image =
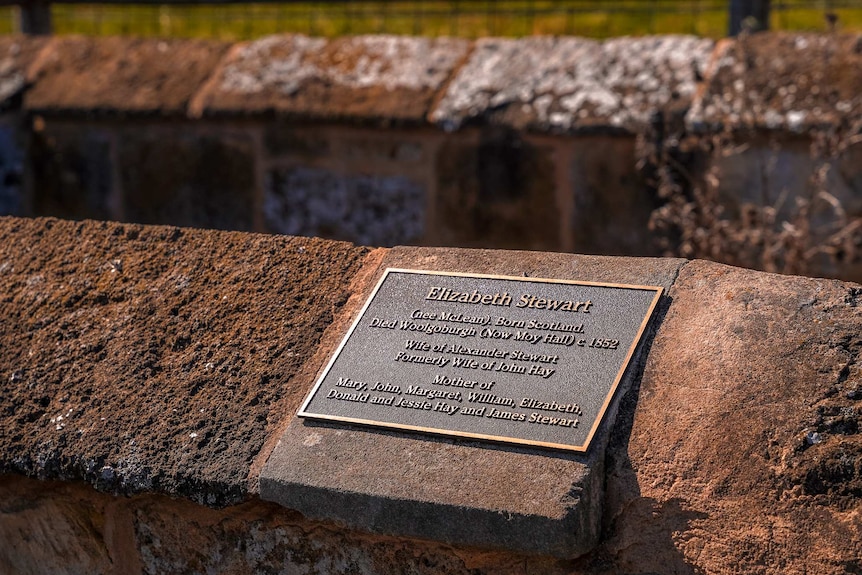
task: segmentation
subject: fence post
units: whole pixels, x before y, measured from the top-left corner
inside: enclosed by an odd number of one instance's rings
[[[769,28],[770,0],[729,0],[730,4],[729,15],[729,36],[736,36],[745,29],[753,31],[767,30]]]
[[[18,5],[18,28],[21,33],[32,35],[48,35],[52,33],[50,0],[29,0]]]

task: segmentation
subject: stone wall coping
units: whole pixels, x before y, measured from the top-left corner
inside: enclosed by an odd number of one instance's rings
[[[712,56],[702,83],[687,115],[687,123],[696,130],[735,129],[756,129],[797,133],[830,127],[858,132],[862,126],[859,119],[862,114],[862,78],[849,70],[858,70],[862,64],[862,35],[798,33],[781,32],[753,35],[719,42]]]
[[[315,38],[302,35],[283,35],[269,37],[237,45],[214,73],[212,79],[196,98],[191,110],[193,116],[268,114],[300,118],[373,122],[380,124],[422,123],[434,99],[468,51],[471,43],[460,39],[374,35],[341,37],[333,39]]]
[[[28,72],[31,83],[24,97],[24,110],[41,113],[90,114],[184,115],[191,99],[210,75],[229,47],[228,43],[198,39],[153,39],[122,37],[57,36],[46,42],[37,60]]]
[[[6,36],[0,39],[0,100],[6,108],[19,106],[30,114],[168,115],[194,118],[279,117],[298,121],[359,123],[383,126],[431,125],[446,131],[489,124],[538,133],[559,135],[585,133],[636,134],[645,132],[658,121],[685,122],[690,130],[759,130],[795,133],[831,126],[857,130],[862,102],[858,76],[845,72],[859,67],[861,35],[815,34],[777,32],[718,41],[681,35],[612,38],[602,41],[573,37],[486,38],[478,40],[371,35],[326,39],[288,33],[235,44],[206,40],[178,39],[53,37],[49,39]]]
[[[478,40],[470,58],[450,84],[430,119],[448,130],[472,122],[491,122],[539,132],[562,133],[599,127],[635,132],[647,129],[654,114],[675,109],[687,109],[696,88],[696,80],[712,53],[713,41],[694,37],[671,35],[633,38],[614,38],[603,42],[575,37],[533,37],[515,40],[490,38]]]
[[[7,36],[0,36],[0,109],[6,110],[20,106],[20,99],[27,87],[33,80],[32,76],[33,70],[39,66],[38,62],[50,40],[44,37],[11,35]]]
[[[3,286],[1,367],[5,385],[0,397],[6,411],[0,423],[0,469],[45,479],[82,480],[111,493],[161,492],[217,507],[239,502],[256,490],[257,475],[252,473],[268,439],[280,428],[284,413],[292,411],[303,393],[289,384],[316,349],[320,335],[349,296],[349,284],[369,250],[341,242],[306,238],[84,221],[0,218],[0,279]]]
[[[0,472],[66,482],[86,481],[102,491],[122,495],[149,493],[184,498],[215,509],[263,496],[284,503],[282,489],[294,489],[294,501],[321,501],[319,488],[330,489],[332,477],[305,477],[305,491],[278,480],[286,474],[298,481],[310,468],[301,464],[306,437],[293,414],[383,267],[504,271],[606,281],[640,281],[668,287],[650,339],[605,436],[604,455],[595,462],[604,490],[585,523],[571,520],[570,507],[597,485],[571,470],[573,459],[537,457],[522,449],[490,449],[449,442],[417,442],[394,434],[345,429],[334,443],[326,437],[339,430],[314,429],[334,455],[364,459],[381,468],[374,492],[357,485],[335,492],[328,504],[345,504],[339,513],[321,505],[313,518],[385,535],[551,556],[579,555],[588,549],[561,540],[558,526],[600,525],[582,572],[598,573],[611,562],[619,570],[636,563],[640,570],[660,572],[663,565],[717,567],[732,548],[739,573],[767,564],[818,570],[856,559],[862,536],[860,519],[862,378],[859,365],[862,286],[830,280],[770,274],[701,261],[439,248],[367,249],[329,240],[116,223],[0,217],[0,411]],[[390,513],[405,496],[402,485],[390,493],[398,469],[381,446],[405,449],[418,459],[451,456],[487,469],[488,492],[474,499],[442,486],[452,516],[497,527],[450,540],[436,530],[444,514],[432,488],[423,488],[412,510],[428,508],[427,523],[405,530]],[[521,458],[539,466],[521,479],[544,486],[534,514],[523,511],[532,504],[493,469],[516,474]],[[506,527],[506,497],[516,497],[518,510]],[[471,470],[454,465],[441,471],[448,481]]]

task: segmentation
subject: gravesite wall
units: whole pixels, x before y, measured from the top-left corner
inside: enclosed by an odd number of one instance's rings
[[[674,37],[594,41],[575,38],[467,41],[377,37],[324,40],[291,35],[235,45],[203,41],[63,38],[2,38],[2,201],[18,215],[58,215],[67,219],[0,217],[0,573],[116,573],[858,573],[862,554],[862,470],[859,284],[772,274],[696,260],[575,255],[552,251],[653,253],[646,223],[657,204],[656,173],[677,162],[688,183],[718,178],[717,195],[730,216],[752,201],[787,210],[816,191],[815,175],[824,177],[833,203],[858,216],[858,134],[860,46],[856,37],[768,34],[723,42]],[[390,381],[436,392],[427,417],[417,394],[375,385],[374,398],[399,404],[378,409],[401,422],[327,421],[326,408],[371,409],[371,393],[349,378],[323,381],[340,353],[353,371],[371,363],[398,378],[414,370],[428,381]],[[565,375],[583,397],[508,409],[505,394],[480,377],[504,363],[448,364],[450,380],[431,378],[461,351],[433,351],[481,348],[510,360],[495,382],[543,391]],[[625,358],[593,421],[579,411],[598,384],[585,385],[577,369],[582,341],[590,370],[608,357]],[[393,293],[386,283],[402,269],[441,272],[435,283]],[[487,309],[488,335],[450,317],[449,305]],[[539,321],[540,343],[499,341],[521,317]],[[407,319],[463,329],[462,336],[398,330]],[[656,305],[619,313],[624,293],[648,289]],[[822,274],[858,278],[854,268],[823,260]],[[550,311],[546,290],[569,294],[567,311]],[[469,397],[472,372],[491,392]],[[638,332],[622,342],[603,332],[621,327]],[[470,432],[471,418],[504,432]],[[563,437],[590,429],[589,439],[566,441],[534,437]],[[448,422],[468,422],[468,432],[447,432]],[[717,142],[712,148],[685,147],[690,139]],[[529,248],[541,251],[477,250],[466,247]],[[322,388],[323,413],[308,395]],[[512,430],[528,432],[526,438],[499,439]],[[383,247],[401,243],[465,247]],[[651,153],[671,160],[650,166]]]
[[[649,226],[651,216],[673,196],[688,201],[708,188],[720,219],[738,223],[751,244],[751,227],[783,229],[783,221],[822,240],[862,214],[859,124],[862,108],[861,42],[858,36],[768,33],[717,42],[680,35],[597,41],[574,37],[469,40],[374,36],[325,39],[286,34],[238,44],[200,40],[66,37],[0,39],[0,96],[5,111],[0,122],[0,214],[83,218],[317,236],[376,246],[405,244],[541,250],[602,254],[661,255],[689,223],[685,210],[672,217],[671,227]],[[852,255],[834,250],[808,259],[807,274],[859,280],[862,274]],[[733,249],[719,245],[710,249],[713,258]],[[738,258],[736,263],[766,268],[761,262]]]
[[[425,247],[367,248],[325,239],[100,222],[2,217],[0,228],[0,565],[1,573],[525,573],[620,574],[676,573],[857,574],[862,546],[862,378],[860,372],[862,285],[747,270],[704,261]],[[584,354],[597,362],[615,352],[616,342],[587,347],[495,341],[480,335],[406,332],[382,324],[407,318],[392,305],[417,306],[431,325],[470,327],[434,311],[460,309],[493,316],[493,328],[522,309],[535,320],[582,322],[583,342],[600,335],[593,320],[623,304],[625,289],[558,283],[579,281],[648,286],[659,304],[597,327],[647,326],[586,452],[297,417],[299,408],[385,270],[395,268],[445,272],[413,275],[402,291],[375,294],[384,307],[370,308],[351,337],[366,338],[359,352],[381,367],[394,387],[356,386],[349,377],[324,394],[324,406],[371,406],[368,397],[396,399],[400,407],[380,407],[387,415],[420,422],[421,397],[392,388],[410,383],[436,392],[435,404],[486,410],[481,418],[522,411],[530,420],[501,422],[505,432],[570,434],[589,424],[585,397],[575,395],[584,413],[567,401],[523,410],[501,407],[505,381],[542,390]],[[553,354],[537,375],[493,373],[490,364],[451,371],[463,377],[432,384],[430,376],[456,355],[435,352],[439,344],[494,349],[497,357],[516,358],[516,350]],[[408,352],[437,364],[414,367],[423,378],[403,381],[405,340],[427,342],[427,352]],[[594,294],[555,313],[541,296],[554,288]],[[454,305],[451,288],[408,288],[428,278],[432,286],[487,282]],[[484,385],[491,372],[500,384],[481,400],[466,399],[473,379]],[[557,343],[568,335],[544,325],[527,330]],[[473,421],[448,409],[441,421]],[[363,359],[353,358],[345,373],[353,376]],[[491,280],[453,274],[508,276]]]

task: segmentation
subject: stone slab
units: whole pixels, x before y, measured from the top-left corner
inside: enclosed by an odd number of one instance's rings
[[[53,39],[33,70],[32,87],[26,92],[24,107],[33,112],[77,112],[89,114],[96,112],[183,115],[192,97],[202,86],[230,45],[219,41],[193,39],[103,38],[67,36]]]
[[[335,39],[315,38],[299,35],[279,35],[235,46],[207,87],[196,99],[192,111],[194,115],[230,114],[237,115],[267,113],[314,119],[331,119],[412,123],[424,122],[434,97],[469,50],[470,41],[447,38],[433,39],[378,35],[344,37]]]
[[[709,59],[714,43],[710,40],[687,36],[657,36],[653,37],[612,39],[604,42],[572,37],[536,37],[513,40],[495,38],[478,40],[467,62],[459,70],[430,116],[431,120],[446,129],[456,129],[466,124],[481,123],[501,124],[515,128],[554,133],[601,129],[639,131],[649,126],[653,113],[672,108],[685,110],[694,94],[699,73]]]
[[[435,540],[447,543],[561,557],[575,557],[590,551],[598,540],[603,505],[604,449],[619,401],[615,398],[588,454],[554,452],[519,446],[491,446],[473,441],[372,430],[293,418],[260,475],[260,495],[316,519],[332,520],[366,531]],[[670,287],[685,260],[623,258],[455,249],[395,248],[386,255],[376,275],[368,279],[363,291],[366,298],[385,267],[602,281]],[[632,384],[643,364],[638,352],[621,385],[620,392]],[[304,382],[307,390],[312,387],[313,377]],[[341,329],[346,331],[348,322],[340,320]],[[356,314],[359,305],[344,313]]]
[[[685,119],[691,128],[705,131],[727,129],[733,130],[760,129],[798,133],[820,127],[862,129],[859,118],[862,111],[862,75],[848,71],[858,71],[862,65],[862,34],[827,34],[775,32],[724,40],[719,43],[705,73],[705,78]]]
[[[669,294],[673,301],[656,336],[645,368],[630,432],[608,449],[612,456],[607,469],[609,534],[603,547],[615,566],[607,573],[817,573],[850,574],[858,566],[862,541],[862,381],[862,286],[837,281],[766,273],[695,260],[683,267]]]

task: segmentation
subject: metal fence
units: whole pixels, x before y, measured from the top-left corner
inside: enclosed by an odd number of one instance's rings
[[[298,2],[294,1],[164,1],[142,0],[81,3],[75,0],[54,0],[47,9],[53,32],[63,34],[209,37],[231,40],[249,39],[275,33],[294,32],[325,36],[372,33],[475,37],[487,36],[568,35],[599,37],[669,33],[682,33],[713,37],[727,36],[731,0],[565,0],[339,1]],[[770,26],[774,29],[862,31],[862,0],[771,0]],[[19,25],[18,8],[7,6],[0,14],[0,31],[12,32]]]

